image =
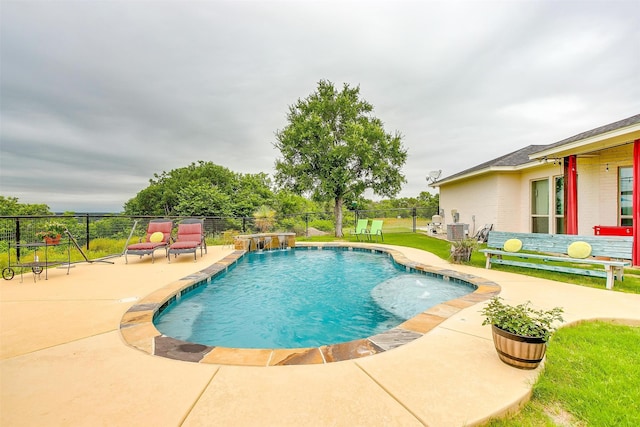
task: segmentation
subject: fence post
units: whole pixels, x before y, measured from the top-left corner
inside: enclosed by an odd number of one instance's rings
[[[309,231],[308,233],[309,223],[309,213],[305,213],[305,217],[306,229],[305,233],[306,237],[309,237]]]
[[[244,217],[242,217],[242,232],[245,233],[246,231],[246,218]]]
[[[413,233],[417,232],[416,231],[417,215],[417,210],[414,206],[412,210],[413,224]]]
[[[20,221],[18,217],[16,217],[16,232],[15,236],[16,240],[16,254],[18,264],[20,260],[20,251],[19,244],[21,239],[20,232]]]
[[[86,250],[89,250],[90,228],[89,227],[89,213],[86,213]]]

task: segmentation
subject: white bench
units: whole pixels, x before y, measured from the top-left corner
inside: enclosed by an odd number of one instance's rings
[[[591,236],[556,234],[557,235],[534,233],[517,233],[494,231],[489,231],[487,249],[479,250],[486,255],[486,269],[491,268],[492,263],[567,273],[606,278],[606,289],[613,289],[614,279],[623,280],[624,268],[631,265],[633,241],[633,237],[619,236]],[[576,242],[586,242],[592,247],[591,256],[584,258],[572,258],[567,255],[567,250],[570,244]],[[510,239],[519,239],[522,243],[522,248],[517,252],[504,251],[504,243]],[[520,259],[535,259],[543,262],[525,262]],[[583,264],[584,268],[568,265],[570,264]],[[604,270],[591,268],[599,265],[604,267]],[[549,260],[560,264],[548,264]]]

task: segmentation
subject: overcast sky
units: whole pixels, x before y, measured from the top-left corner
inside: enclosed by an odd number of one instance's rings
[[[401,132],[409,155],[403,171],[408,181],[399,197],[414,197],[427,189],[427,172],[440,169],[444,177],[531,144],[549,144],[581,132],[640,113],[640,1],[277,1],[0,1],[1,130],[0,195],[18,197],[22,203],[46,203],[53,211],[120,212],[125,202],[147,186],[152,174],[183,167],[199,160],[210,161],[239,173],[273,173],[278,152],[273,146],[274,132],[285,127],[288,107],[314,91],[320,79],[360,87],[361,96],[375,106],[374,115],[382,120],[387,132]]]

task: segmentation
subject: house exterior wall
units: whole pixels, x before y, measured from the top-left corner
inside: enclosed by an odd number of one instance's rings
[[[531,203],[530,190],[532,181],[562,175],[562,167],[549,162],[523,172],[501,172],[491,173],[465,180],[444,185],[440,187],[440,209],[445,211],[444,220],[445,224],[453,223],[451,211],[455,208],[460,215],[459,222],[469,224],[470,233],[474,233],[474,225],[473,216],[475,216],[475,231],[486,224],[493,224],[493,228],[500,231],[517,232],[531,232],[530,214],[531,210]],[[553,206],[553,200],[550,200],[550,206]],[[553,181],[551,181],[550,188],[553,188]],[[549,197],[553,197],[552,190]]]
[[[549,183],[549,215],[550,233],[554,233],[555,195],[555,183],[554,178],[563,175],[563,168],[562,164],[554,164],[552,161],[547,163],[543,163],[536,167],[524,170],[521,174],[519,193],[520,202],[523,207],[519,219],[519,229],[515,230],[507,230],[517,232],[532,232],[531,209],[532,200],[531,193],[532,181],[548,179]]]
[[[467,179],[444,184],[440,186],[440,208],[445,211],[444,221],[446,225],[452,223],[451,209],[457,209],[460,215],[460,222],[470,224],[470,233],[474,232],[474,223],[472,218],[475,214],[475,231],[485,224],[493,224],[495,230],[514,232],[531,232],[531,187],[534,180],[548,179],[550,184],[549,198],[550,216],[550,232],[555,234],[555,177],[562,177],[564,172],[562,162],[556,163],[550,162],[535,164],[519,171],[505,171],[490,172]],[[633,167],[633,143],[620,146],[577,157],[578,186],[578,233],[582,235],[594,235],[593,227],[597,225],[618,226],[618,167]]]
[[[599,167],[600,161],[599,156],[584,158],[578,156],[577,163],[577,169],[578,177],[577,181],[578,203],[578,235],[594,235],[593,226],[600,222],[602,205],[601,199],[606,195],[601,186],[601,179],[602,175]]]
[[[497,214],[499,203],[498,190],[497,192],[498,177],[494,174],[488,174],[474,179],[466,180],[454,183],[440,188],[440,208],[444,213],[444,224],[453,224],[452,210],[457,210],[460,216],[458,221],[461,223],[469,224],[469,233],[472,235],[480,228],[487,224],[495,224],[497,221]],[[475,230],[474,227],[473,216],[475,216]]]
[[[439,188],[442,212],[460,209],[461,222],[469,222],[470,215],[475,215],[475,224],[492,223],[496,229],[532,232],[531,193],[533,180],[547,178],[549,183],[549,233],[565,232],[556,228],[557,222],[564,222],[565,217],[555,217],[556,177],[563,177],[564,167],[551,159],[569,158],[572,167],[570,185],[572,193],[569,197],[571,211],[567,213],[570,221],[570,231],[585,235],[593,235],[595,226],[620,226],[620,211],[619,174],[621,167],[631,167],[633,179],[631,201],[625,199],[626,223],[633,223],[633,266],[640,265],[640,161],[640,114],[584,132],[550,145],[531,145],[503,156],[438,181],[433,185]],[[544,221],[535,220],[536,231],[545,232]],[[538,212],[545,209],[538,197],[535,201]],[[628,215],[628,203],[632,203],[631,215]],[[545,191],[543,186],[535,186],[537,190]],[[477,201],[477,193],[485,195]],[[445,215],[445,223],[451,222]]]
[[[517,232],[522,229],[522,215],[526,210],[528,205],[525,205],[521,197],[521,173],[500,173],[498,176],[497,188],[498,202],[495,208],[496,212],[495,216],[496,220],[492,222],[495,230],[511,232]]]
[[[619,225],[618,218],[619,205],[618,194],[618,167],[633,167],[633,144],[628,144],[623,146],[618,147],[601,152],[597,159],[598,164],[597,169],[600,177],[597,207],[598,216],[591,225],[600,225],[615,226]],[[592,207],[586,206],[585,209],[592,209]],[[581,195],[579,192],[579,201]],[[582,208],[579,213],[583,212]],[[607,172],[607,164],[609,169]]]

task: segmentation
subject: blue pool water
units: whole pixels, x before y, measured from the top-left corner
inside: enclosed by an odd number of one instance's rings
[[[235,267],[213,278],[209,284],[198,287],[162,312],[153,322],[161,333],[186,341],[215,346],[242,348],[300,348],[334,344],[368,337],[392,328],[434,305],[473,292],[472,285],[457,284],[420,273],[408,273],[404,267],[396,265],[388,255],[361,251],[292,249],[284,251],[251,252],[242,258]]]

